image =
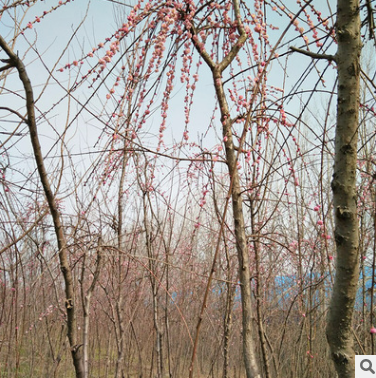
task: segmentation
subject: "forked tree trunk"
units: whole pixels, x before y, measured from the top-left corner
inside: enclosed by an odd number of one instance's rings
[[[221,62],[215,63],[212,58],[208,53],[198,42],[196,30],[192,23],[191,33],[193,37],[192,42],[202,58],[211,70],[217,99],[219,106],[221,116],[222,130],[226,154],[226,162],[230,178],[232,207],[233,213],[234,227],[239,268],[239,278],[241,286],[242,320],[243,354],[246,373],[246,378],[261,378],[258,367],[256,350],[253,332],[252,332],[254,317],[252,307],[251,294],[250,261],[245,228],[239,172],[237,166],[237,155],[234,144],[232,129],[233,120],[231,120],[230,111],[224,90],[224,86],[222,80],[222,74],[234,60],[247,39],[247,35],[242,24],[240,12],[239,0],[233,0],[234,15],[237,22],[237,27],[239,35],[238,40],[233,45],[230,51],[223,58]]]
[[[353,346],[352,319],[359,274],[358,237],[358,223],[356,201],[356,178],[359,96],[360,56],[361,48],[360,31],[359,0],[337,0],[337,30],[338,50],[336,58],[338,69],[338,88],[337,121],[335,141],[335,158],[332,185],[334,210],[335,214],[335,239],[337,251],[336,273],[328,319],[327,330],[327,337],[335,367],[340,378],[347,378],[354,377],[354,370],[355,362]]]

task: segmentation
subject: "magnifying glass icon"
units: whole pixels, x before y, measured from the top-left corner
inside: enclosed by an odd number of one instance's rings
[[[364,371],[369,371],[373,374],[375,374],[375,372],[372,368],[372,362],[368,359],[363,359],[360,363],[360,368]]]

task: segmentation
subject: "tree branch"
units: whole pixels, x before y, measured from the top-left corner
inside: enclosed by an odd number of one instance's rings
[[[240,13],[240,9],[238,0],[234,0],[233,3],[235,15],[235,17],[237,21],[237,28],[240,34],[240,35],[237,41],[232,47],[229,53],[224,57],[222,61],[218,66],[219,70],[221,73],[228,67],[238,54],[241,48],[244,44],[247,39],[247,35],[243,27],[241,20]]]
[[[23,122],[27,123],[27,119],[18,112],[10,108],[6,107],[0,107],[0,110],[5,110],[18,116]],[[1,68],[0,70],[1,72]]]
[[[198,34],[196,29],[193,23],[193,21],[191,21],[192,25],[191,28],[191,32],[193,36],[192,38],[192,42],[194,46],[198,52],[201,57],[202,57],[212,71],[215,67],[215,64],[206,50],[203,50],[200,46],[200,44],[198,38]]]
[[[320,54],[294,47],[295,46],[290,46],[290,49],[295,52],[308,56],[314,59],[324,59],[330,61],[336,61],[336,56],[334,55]]]
[[[0,72],[2,72],[11,68],[15,66],[10,63],[6,64],[5,66],[1,67],[0,68]],[[5,60],[1,60],[1,62],[5,63],[7,61]]]

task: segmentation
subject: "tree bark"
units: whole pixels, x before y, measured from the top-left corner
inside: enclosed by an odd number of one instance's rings
[[[359,0],[337,0],[337,30],[338,50],[336,58],[338,69],[338,85],[337,120],[335,142],[335,158],[332,185],[335,220],[335,239],[337,251],[336,273],[331,302],[329,310],[326,333],[332,356],[338,376],[342,378],[354,377],[355,360],[353,346],[352,320],[359,273],[358,223],[356,201],[356,177],[358,126],[359,97],[360,57],[361,48],[360,29]]]

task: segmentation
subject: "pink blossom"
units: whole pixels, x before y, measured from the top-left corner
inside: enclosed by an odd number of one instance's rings
[[[372,334],[375,334],[376,332],[376,328],[372,326],[370,330],[371,335]]]
[[[323,225],[323,221],[322,220],[318,220],[317,223],[319,225]]]
[[[319,212],[320,207],[316,205],[313,210],[317,212],[318,210]]]
[[[30,21],[27,25],[27,28],[32,29],[32,27],[33,27],[31,22]]]
[[[119,30],[122,31],[125,33],[128,33],[129,31],[129,29],[127,25],[125,23],[122,28]]]
[[[257,33],[260,33],[262,30],[262,28],[260,24],[259,23],[257,24],[256,25],[254,29]]]

